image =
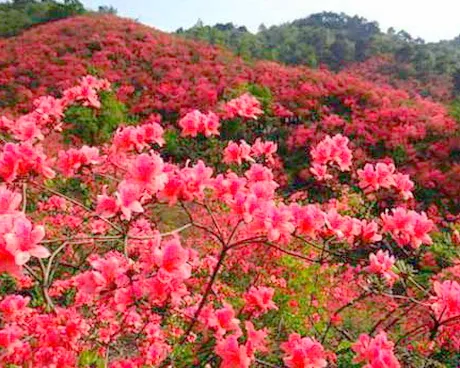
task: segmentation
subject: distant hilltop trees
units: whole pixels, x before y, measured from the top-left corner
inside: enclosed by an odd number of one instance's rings
[[[35,25],[86,13],[88,11],[80,1],[76,0],[66,0],[62,1],[48,0],[14,0],[0,3],[0,37],[9,37],[17,35],[22,31]],[[111,6],[100,6],[97,12],[116,14],[116,9]]]
[[[427,44],[423,39],[413,37],[404,30],[397,31],[390,27],[386,32],[381,30],[377,22],[373,22],[358,16],[349,16],[343,13],[323,12],[277,26],[266,27],[263,23],[256,33],[252,33],[245,27],[237,26],[232,23],[218,24],[213,26],[205,25],[200,21],[189,29],[178,29],[176,33],[188,38],[203,40],[215,45],[230,47],[235,53],[244,58],[268,59],[288,64],[305,65],[312,67],[324,65],[333,70],[340,70],[353,63],[365,61],[382,54],[391,55],[394,62],[395,78],[414,78],[425,83],[434,76],[451,76],[460,75],[460,36],[453,40]]]

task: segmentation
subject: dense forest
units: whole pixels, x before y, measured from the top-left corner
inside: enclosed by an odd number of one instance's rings
[[[415,79],[423,83],[431,82],[434,77],[452,77],[454,86],[453,91],[457,95],[460,91],[460,36],[452,40],[433,43],[426,43],[423,39],[412,37],[407,31],[390,28],[386,31],[381,30],[378,23],[358,16],[351,16],[329,12],[323,12],[277,26],[266,27],[263,23],[256,34],[252,33],[244,26],[237,26],[231,23],[208,26],[199,21],[190,29],[178,29],[176,33],[188,38],[203,40],[212,44],[229,47],[237,54],[245,58],[267,59],[290,64],[318,67],[324,65],[330,69],[338,71],[354,63],[361,63],[381,55],[388,55],[386,62],[379,65],[379,69],[372,71],[381,74],[390,74],[392,79],[401,80]]]
[[[35,25],[86,13],[88,11],[79,0],[65,0],[60,2],[53,0],[14,0],[10,2],[0,2],[0,37],[10,37],[18,34],[22,31]],[[116,10],[110,6],[100,6],[97,12],[106,13],[116,13]]]

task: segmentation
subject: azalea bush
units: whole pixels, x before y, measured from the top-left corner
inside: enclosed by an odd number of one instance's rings
[[[114,91],[108,80],[87,76],[58,95],[37,98],[30,113],[1,117],[0,185],[0,363],[6,367],[249,367],[254,366],[299,368],[346,367],[390,367],[454,366],[460,357],[460,276],[458,223],[454,215],[431,211],[427,214],[417,196],[417,183],[387,157],[369,162],[350,139],[337,116],[325,121],[339,128],[337,134],[319,133],[315,143],[302,145],[305,186],[292,185],[293,177],[286,173],[278,149],[288,149],[283,132],[288,114],[281,106],[271,107],[248,92],[219,101],[213,109],[184,109],[175,121],[167,121],[154,112],[134,126],[122,120],[109,125],[116,129],[107,141],[92,141],[92,147],[77,137],[70,147],[64,138],[81,120],[75,109],[91,110],[91,116],[120,116],[117,103],[103,104],[103,98]],[[258,137],[253,129],[238,134],[230,127],[236,125],[261,128]],[[177,155],[183,149],[195,153],[190,160]],[[194,142],[205,150],[181,146]],[[291,143],[300,152],[301,139]],[[271,131],[275,140],[266,139]]]

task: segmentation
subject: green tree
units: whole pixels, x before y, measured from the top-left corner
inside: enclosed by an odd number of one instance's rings
[[[0,3],[0,37],[10,37],[18,34],[24,30],[34,25],[86,13],[87,11],[79,0],[64,0],[60,1],[52,0],[14,0],[11,2]],[[103,6],[99,7],[99,12],[111,13],[113,14],[117,12],[112,6]]]
[[[229,23],[206,26],[200,21],[190,29],[180,29],[176,32],[184,37],[203,40],[214,44],[228,47],[242,57],[273,60],[289,64],[299,64],[313,66],[324,64],[335,70],[339,70],[351,63],[364,61],[376,55],[389,54],[396,62],[383,66],[382,71],[392,80],[414,78],[426,84],[435,77],[440,76],[446,79],[459,77],[453,74],[460,68],[460,36],[450,41],[443,41],[436,43],[426,43],[423,39],[414,37],[404,30],[398,31],[391,27],[385,32],[379,29],[379,24],[358,16],[351,17],[343,13],[323,12],[280,25],[268,27],[261,23],[256,33],[249,32],[246,28]],[[454,84],[460,84],[455,78]]]

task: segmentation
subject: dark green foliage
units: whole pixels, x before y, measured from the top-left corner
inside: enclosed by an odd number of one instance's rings
[[[19,97],[17,92],[14,86],[0,85],[0,109],[3,108],[14,106],[19,102]]]
[[[98,12],[102,14],[111,14],[116,15],[117,13],[117,9],[112,6],[99,6],[98,8]]]
[[[397,32],[391,28],[386,32],[381,30],[377,22],[372,22],[357,16],[352,17],[342,13],[323,12],[277,26],[268,27],[261,25],[257,33],[251,33],[244,27],[239,27],[231,23],[206,26],[200,21],[190,29],[179,29],[176,33],[185,37],[207,41],[212,44],[225,46],[230,48],[239,55],[245,58],[266,59],[278,61],[288,64],[301,64],[314,67],[324,64],[334,70],[338,70],[350,63],[364,61],[373,56],[384,54],[392,54],[397,62],[394,66],[395,71],[387,70],[387,74],[393,75],[398,79],[415,78],[423,82],[429,81],[430,77],[441,74],[453,76],[455,95],[460,92],[460,36],[451,41],[441,41],[437,43],[425,43],[421,38],[414,38],[403,30]]]
[[[392,157],[396,165],[398,166],[402,165],[406,162],[407,158],[407,153],[404,147],[402,146],[398,146],[393,150],[392,155]]]
[[[432,357],[433,363],[433,367],[436,367],[435,363],[440,361],[445,363],[446,364],[441,367],[457,367],[460,360],[460,354],[458,353],[445,350],[441,350],[440,352],[434,353]]]
[[[460,98],[457,98],[451,102],[450,107],[449,105],[450,115],[458,122],[456,123],[460,124]]]
[[[83,5],[77,0],[64,0],[64,3],[52,2],[49,7],[47,14],[48,20],[55,20],[69,17],[75,15],[81,14],[85,12]]]
[[[441,267],[445,268],[454,265],[456,259],[460,256],[460,252],[458,247],[454,246],[451,234],[447,232],[439,232],[433,236],[433,244],[431,248],[430,248],[432,253],[435,257],[437,262]]]
[[[0,3],[0,37],[9,37],[17,35],[22,31],[35,25],[86,13],[87,11],[79,0],[63,0],[59,1],[53,0],[14,0],[10,3],[9,1]],[[116,14],[116,9],[111,6],[100,6],[98,12],[106,14]]]
[[[356,368],[360,367],[360,364],[353,364],[353,360],[355,356],[355,354],[351,349],[350,347],[345,347],[341,349],[340,350],[341,354],[340,355],[338,354],[337,368]]]
[[[12,293],[17,289],[16,282],[13,277],[6,273],[2,273],[0,276],[0,297],[2,297],[5,295]]]
[[[453,73],[453,91],[454,95],[459,95],[460,93],[460,68],[457,68]]]
[[[88,198],[88,187],[78,178],[69,178],[67,179],[63,179],[55,182],[53,189],[58,191],[63,194],[67,196],[78,200],[84,204],[92,204]]]
[[[364,60],[371,55],[376,53],[374,40],[381,32],[376,22],[369,22],[365,19],[357,16],[350,17],[342,13],[323,12],[285,24],[268,28],[263,25],[259,26],[259,32],[255,34],[251,33],[244,27],[238,27],[230,23],[205,26],[200,21],[193,27],[187,30],[179,29],[177,33],[184,36],[207,41],[216,45],[224,45],[230,47],[239,55],[245,57],[262,58],[280,61],[290,64],[305,64],[311,66],[316,66],[323,63],[337,70],[348,62]]]
[[[72,106],[66,111],[64,122],[69,125],[65,131],[66,139],[70,140],[71,136],[76,136],[89,145],[98,145],[108,141],[113,132],[117,129],[118,125],[127,121],[127,110],[124,104],[119,101],[113,92],[100,92],[101,108],[97,109],[78,105]]]
[[[64,2],[59,2],[52,0],[39,1],[33,0],[24,0],[2,3],[0,5],[0,37],[8,37],[13,36],[19,33],[23,30],[37,24],[81,14],[85,12],[83,5],[77,0],[64,0]]]

